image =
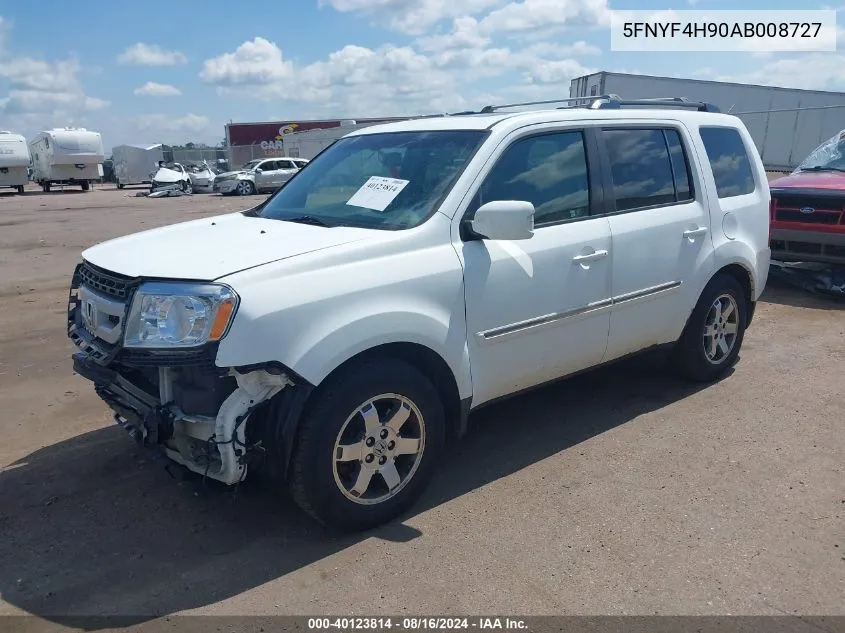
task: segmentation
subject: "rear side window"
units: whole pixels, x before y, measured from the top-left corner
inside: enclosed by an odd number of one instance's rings
[[[750,162],[745,146],[738,131],[732,128],[701,127],[700,134],[706,150],[713,174],[719,199],[751,193],[755,190],[754,180]]]
[[[617,211],[624,211],[673,203],[677,201],[672,162],[664,131],[660,129],[617,129],[604,129],[603,134],[610,163]],[[685,186],[687,198],[689,194],[689,180],[687,175]],[[681,159],[684,151],[681,147]]]

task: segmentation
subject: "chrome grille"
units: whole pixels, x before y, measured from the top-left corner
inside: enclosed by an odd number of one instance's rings
[[[112,297],[122,300],[127,300],[132,283],[131,278],[104,271],[91,265],[86,262],[80,268],[79,273],[82,284],[93,290]]]

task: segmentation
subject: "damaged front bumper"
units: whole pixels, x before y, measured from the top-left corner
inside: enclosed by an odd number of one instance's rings
[[[73,354],[73,371],[94,383],[96,392],[114,413],[115,421],[139,443],[162,448],[170,459],[195,472],[227,484],[234,484],[244,479],[253,456],[260,454],[263,458],[278,434],[274,426],[285,416],[275,409],[270,420],[267,407],[277,394],[284,389],[294,392],[297,386],[282,369],[268,367],[222,368],[215,366],[216,345],[208,345],[199,349],[137,352],[121,348],[122,335],[133,294],[141,281],[119,276],[81,263],[73,276],[68,307],[68,335],[79,350]],[[253,423],[253,417],[261,417],[260,423]]]

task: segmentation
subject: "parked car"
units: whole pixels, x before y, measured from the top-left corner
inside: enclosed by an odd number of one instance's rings
[[[181,163],[160,161],[158,165],[158,169],[153,173],[150,191],[152,193],[169,189],[179,189],[188,194],[193,193],[193,186],[189,171]]]
[[[771,210],[771,246],[773,260],[793,262],[812,262],[845,265],[845,129],[819,146],[789,175],[776,179],[770,183],[772,197]]]
[[[212,168],[207,161],[204,160],[197,164],[191,164],[186,167],[191,181],[194,192],[204,192],[209,193],[213,191],[213,183],[216,176],[216,172]]]
[[[247,163],[239,170],[220,174],[215,177],[213,190],[222,194],[250,195],[261,192],[275,191],[282,187],[291,177],[306,165],[309,161],[305,159],[285,157],[283,158],[261,159],[253,160]]]
[[[677,373],[693,381],[715,381],[734,364],[769,272],[769,187],[762,162],[742,121],[705,105],[682,102],[681,109],[603,97],[584,107],[521,112],[503,111],[398,122],[356,130],[326,149],[280,191],[248,211],[195,220],[116,239],[87,249],[72,277],[67,330],[76,347],[74,370],[92,381],[120,425],[141,443],[157,446],[185,468],[231,486],[262,465],[287,482],[298,504],[321,522],[341,529],[364,529],[392,519],[413,505],[436,471],[446,440],[465,434],[469,412],[501,399],[655,346],[667,346]]]

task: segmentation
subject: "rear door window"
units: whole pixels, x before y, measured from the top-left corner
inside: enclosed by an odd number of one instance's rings
[[[670,204],[676,202],[676,195],[672,164],[663,129],[625,129],[604,129],[603,134],[610,164],[617,212]]]
[[[719,199],[752,193],[755,189],[755,185],[751,163],[741,136],[735,128],[711,127],[700,127],[700,134],[705,147],[714,178]]]

